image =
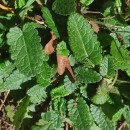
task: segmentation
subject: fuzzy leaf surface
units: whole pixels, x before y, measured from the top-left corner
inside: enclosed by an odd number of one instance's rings
[[[46,56],[43,52],[42,47],[40,43],[40,38],[36,29],[34,28],[29,24],[24,24],[22,31],[21,29],[17,27],[11,28],[8,34],[7,35],[8,40],[7,42],[10,47],[10,51],[12,60],[16,61],[14,62],[16,66],[19,70],[22,73],[28,76],[35,76],[40,71],[39,69],[42,64],[43,59],[46,60]]]
[[[56,71],[56,69],[54,66],[53,68],[48,65],[48,63],[43,61],[42,65],[40,69],[40,73],[36,76],[37,80],[38,83],[44,87],[48,86],[51,82],[51,78],[55,75]]]
[[[37,104],[35,103],[39,104],[44,101],[45,101],[45,100],[47,96],[45,90],[45,88],[41,86],[37,85],[34,86],[27,91],[28,96],[30,96],[30,101],[35,104]]]
[[[94,30],[91,27],[87,20],[82,16],[77,13],[74,13],[70,15],[68,22],[68,28],[69,42],[71,49],[77,61],[84,63],[86,59],[90,60],[93,64],[99,64],[101,59],[101,50],[100,43],[98,42],[96,34],[94,34]]]
[[[102,77],[101,78],[100,74],[95,71],[94,70],[82,67],[79,67],[75,69],[76,73],[76,79],[78,82],[87,83],[94,83],[100,81]]]
[[[56,51],[57,49],[57,54],[64,56],[68,56],[69,55],[69,51],[66,46],[66,43],[63,41],[61,41],[57,46]]]
[[[14,66],[10,61],[6,60],[7,61],[2,61],[0,64],[0,79],[2,79],[5,78],[3,79],[7,78],[14,68]]]
[[[90,112],[89,113],[89,108],[85,101],[84,102],[83,98],[78,98],[78,99],[75,105],[74,106],[74,102],[73,104],[68,104],[72,107],[70,108],[69,109],[69,115],[73,123],[75,128],[78,130],[90,130],[92,123],[93,123]]]
[[[102,76],[113,77],[115,73],[114,62],[113,58],[108,56],[104,57],[100,66],[100,73]]]
[[[91,113],[92,115],[94,120],[99,127],[103,130],[114,130],[115,129],[115,125],[112,121],[108,119],[99,107],[95,105],[91,105],[91,109],[90,107]]]
[[[64,81],[64,85],[58,87],[52,90],[51,94],[52,98],[58,98],[67,96],[72,93],[73,93],[76,88],[77,88],[76,84],[71,82],[68,78],[69,77],[65,77]]]
[[[115,68],[118,69],[120,69],[124,71],[124,70],[128,70],[130,65],[130,60],[129,51],[127,49],[126,50],[124,46],[121,46],[120,42],[116,40],[112,42],[111,45],[111,54],[114,58],[115,60],[114,65],[115,63]]]
[[[29,80],[31,78],[29,78],[22,74],[17,70],[13,72],[6,80],[4,84],[5,88],[7,89],[14,90],[21,89],[21,86],[20,85],[25,82]]]

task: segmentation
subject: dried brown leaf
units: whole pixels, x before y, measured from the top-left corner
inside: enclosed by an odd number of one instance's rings
[[[51,34],[52,36],[50,41],[46,44],[44,48],[44,52],[49,55],[50,54],[54,53],[56,47],[55,42],[56,44],[56,37],[53,33],[52,31]]]
[[[89,22],[96,33],[100,32],[99,31],[99,26],[93,21],[89,21]]]
[[[58,71],[59,75],[63,75],[64,71],[65,73],[66,68],[70,74],[72,78],[74,79],[74,74],[72,69],[70,65],[70,63],[68,57],[62,56],[58,54],[57,55],[57,60],[58,66],[57,73]],[[73,81],[74,81],[75,80],[73,80]]]
[[[63,73],[65,72],[65,68],[66,64],[65,66],[66,62],[65,64],[66,60],[67,57],[63,57],[63,56],[57,54],[57,62],[58,66],[57,71],[59,74],[59,75],[63,75]]]

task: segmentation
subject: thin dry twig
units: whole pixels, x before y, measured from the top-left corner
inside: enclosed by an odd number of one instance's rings
[[[126,125],[127,124],[125,120],[118,129],[119,130],[123,130],[123,127],[126,126]]]
[[[65,130],[69,130],[69,124],[67,123],[65,123]]]
[[[100,12],[90,11],[86,11],[82,13],[85,14],[91,14],[89,13],[95,14],[99,14],[103,15],[104,14]]]
[[[34,17],[25,16],[25,18],[26,18],[33,21],[45,26],[46,28],[47,26],[44,21],[40,21],[33,18]]]
[[[5,96],[3,100],[1,105],[0,106],[0,111],[1,111],[7,98],[9,94],[10,90],[8,90],[5,92]]]

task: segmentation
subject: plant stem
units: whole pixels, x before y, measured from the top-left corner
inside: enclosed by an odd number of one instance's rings
[[[119,130],[123,130],[123,127],[127,124],[125,120],[118,129]]]
[[[118,71],[116,71],[116,74],[111,85],[112,86],[114,86],[115,82],[116,83],[118,76]]]

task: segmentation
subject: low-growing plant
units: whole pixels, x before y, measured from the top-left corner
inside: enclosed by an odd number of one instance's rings
[[[130,130],[130,25],[130,1],[128,0],[46,0],[1,0],[0,5],[0,99],[1,102],[0,107],[0,129],[3,130],[11,129],[20,130],[74,130]]]

